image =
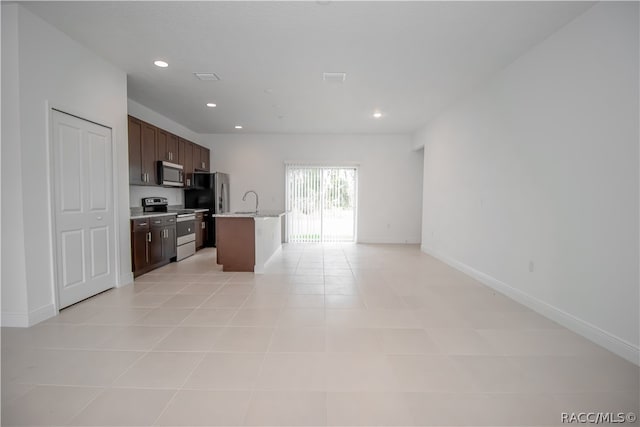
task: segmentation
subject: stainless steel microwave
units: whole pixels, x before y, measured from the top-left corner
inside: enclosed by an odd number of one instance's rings
[[[183,166],[178,164],[173,163],[164,161],[158,161],[158,181],[159,185],[177,187],[184,187],[184,179]]]

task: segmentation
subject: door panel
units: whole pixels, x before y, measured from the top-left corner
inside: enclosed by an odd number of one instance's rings
[[[115,286],[115,229],[113,203],[112,138],[110,129],[54,110],[52,114],[52,138],[54,197],[54,212],[56,252],[56,279],[60,309]]]
[[[84,255],[85,251],[84,244],[84,231],[82,229],[68,231],[61,233],[62,283],[63,288],[68,288],[73,286],[80,285],[85,282]]]
[[[92,257],[91,262],[91,278],[95,279],[102,276],[108,275],[110,271],[109,236],[109,227],[97,227],[92,229],[91,230],[91,253]]]
[[[61,174],[61,210],[65,212],[78,212],[82,210],[82,173],[81,168],[82,150],[81,131],[66,125],[62,125],[59,129],[59,139],[61,143],[59,145],[59,167]]]
[[[108,209],[108,184],[103,178],[109,174],[106,167],[110,167],[109,161],[110,155],[110,148],[104,136],[93,133],[88,133],[88,140],[89,156],[90,160],[89,167],[92,172],[89,177],[90,197],[89,209],[93,211],[100,210],[104,210]]]

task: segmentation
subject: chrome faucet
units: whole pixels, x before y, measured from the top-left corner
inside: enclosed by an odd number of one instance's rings
[[[258,210],[258,203],[259,203],[258,199],[258,195],[255,191],[251,190],[250,190],[246,192],[245,193],[242,199],[244,201],[245,201],[247,196],[249,193],[253,193],[255,195],[256,199],[256,206],[255,211],[257,214]]]

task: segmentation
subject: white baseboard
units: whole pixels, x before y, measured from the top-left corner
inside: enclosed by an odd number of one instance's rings
[[[27,313],[15,312],[2,312],[1,319],[1,327],[29,327],[29,317]]]
[[[57,314],[54,304],[50,303],[29,312],[3,312],[1,316],[1,326],[6,327],[29,327],[54,316]]]
[[[29,326],[35,325],[40,322],[55,316],[57,313],[54,303],[50,303],[39,308],[35,310],[29,311]]]
[[[594,325],[524,292],[448,256],[421,245],[421,250],[484,284],[523,305],[577,333],[636,365],[640,365],[640,348]]]
[[[128,272],[130,273],[121,274],[119,278],[119,282],[117,283],[116,287],[122,287],[133,283],[134,281],[133,272]]]
[[[275,258],[276,255],[281,253],[282,251],[282,245],[280,245],[271,255],[265,262],[264,264],[260,265],[254,265],[254,273],[257,274],[264,274],[265,268],[269,263],[271,261]]]

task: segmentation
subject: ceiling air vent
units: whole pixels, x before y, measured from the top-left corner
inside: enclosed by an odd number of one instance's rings
[[[346,79],[346,73],[344,72],[324,72],[323,75],[323,81],[330,83],[343,83]]]
[[[217,74],[213,73],[199,73],[197,72],[193,74],[200,80],[205,81],[218,81],[221,79],[220,78]]]

